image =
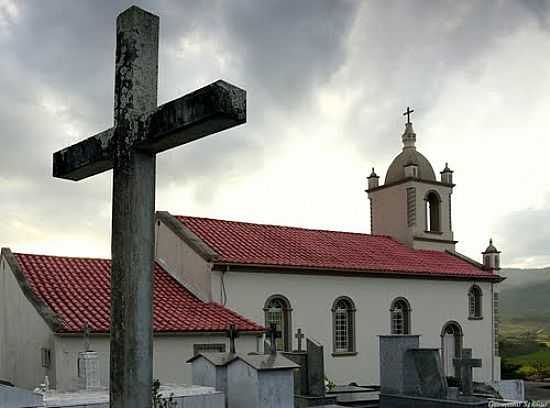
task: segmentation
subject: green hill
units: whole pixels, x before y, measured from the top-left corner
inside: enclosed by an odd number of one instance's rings
[[[500,316],[502,321],[520,319],[546,321],[550,323],[550,268],[543,268],[539,269],[504,269],[500,271],[501,275],[508,278],[500,284]]]

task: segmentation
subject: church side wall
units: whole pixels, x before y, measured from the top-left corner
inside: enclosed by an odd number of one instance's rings
[[[154,337],[154,378],[159,379],[161,383],[192,384],[191,365],[185,362],[193,356],[193,344],[226,344],[226,350],[229,351],[228,339],[222,335],[163,335]],[[57,373],[58,379],[56,388],[60,391],[68,391],[75,390],[78,384],[77,373],[77,365],[78,353],[83,350],[85,340],[80,336],[63,336],[57,335],[55,341]],[[109,336],[92,336],[90,340],[90,348],[99,354],[100,385],[107,387],[109,383],[109,355],[110,343]],[[256,335],[243,335],[236,340],[236,351],[246,353],[258,351],[258,339]]]
[[[45,375],[49,376],[50,384],[55,384],[55,371],[52,365],[49,369],[42,367],[41,348],[53,350],[53,336],[50,329],[36,310],[28,300],[21,289],[10,267],[5,259],[1,259],[0,264],[0,378],[9,381],[22,388],[33,389],[44,382]]]
[[[179,281],[183,285],[203,301],[210,301],[210,268],[209,263],[202,258],[162,222],[157,222],[156,229],[156,259],[162,267]]]
[[[483,292],[483,320],[468,320],[468,291],[474,281],[456,281],[326,276],[276,273],[259,273],[228,271],[224,278],[228,307],[259,323],[264,324],[264,304],[267,298],[274,294],[284,295],[290,302],[292,309],[291,325],[294,334],[299,327],[309,337],[316,339],[324,345],[325,363],[327,377],[339,384],[346,384],[353,381],[363,384],[379,384],[379,374],[378,335],[390,333],[390,307],[392,300],[398,297],[405,297],[411,304],[411,334],[421,334],[421,347],[442,348],[441,330],[446,322],[453,320],[459,323],[464,333],[463,346],[473,348],[473,355],[483,359],[483,368],[473,370],[476,380],[491,381],[493,362],[493,348],[491,283],[476,282]],[[344,295],[350,297],[356,306],[356,356],[332,356],[333,339],[331,306],[336,298]],[[213,272],[213,292],[215,299],[220,285],[220,272]],[[293,336],[294,349],[297,344]]]

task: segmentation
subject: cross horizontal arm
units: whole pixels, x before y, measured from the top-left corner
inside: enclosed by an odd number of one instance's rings
[[[223,81],[219,80],[194,92],[160,106],[153,111],[137,117],[132,137],[132,147],[154,154],[181,145],[246,122],[246,91]],[[53,154],[53,177],[75,180],[80,180],[100,173],[112,168],[113,158],[115,129],[111,128],[80,142]]]

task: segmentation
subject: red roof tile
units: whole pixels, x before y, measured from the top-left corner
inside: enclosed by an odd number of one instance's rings
[[[20,254],[14,254],[21,269],[36,296],[45,302],[63,321],[63,332],[80,332],[87,321],[93,332],[108,332],[110,328],[110,287],[111,261],[104,259],[78,258]],[[206,303],[197,298],[180,284],[159,265],[155,265],[154,278],[154,331],[159,332],[216,332],[225,330],[232,323],[242,331],[261,331],[262,327],[226,308],[216,303]]]
[[[184,216],[175,217],[219,255],[216,262],[221,263],[279,267],[366,272],[445,278],[500,279],[500,277],[458,257],[445,252],[429,250],[415,250],[387,236],[308,229],[283,226],[269,225]]]

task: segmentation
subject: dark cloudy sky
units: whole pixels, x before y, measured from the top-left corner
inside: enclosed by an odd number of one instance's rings
[[[492,235],[506,265],[537,266],[550,265],[550,2],[540,1],[319,1],[196,1],[164,0],[134,2],[161,17],[159,102],[165,102],[221,78],[248,90],[248,124],[158,156],[157,209],[183,214],[341,230],[369,232],[369,205],[364,189],[372,165],[382,177],[393,157],[400,151],[404,107],[413,106],[418,149],[430,159],[437,174],[448,160],[457,184],[453,197],[453,222],[459,250],[477,259]],[[76,183],[51,178],[51,153],[112,125],[114,53],[114,22],[117,14],[133,3],[126,1],[0,0],[0,245],[19,251],[72,255],[110,256],[111,173]]]

